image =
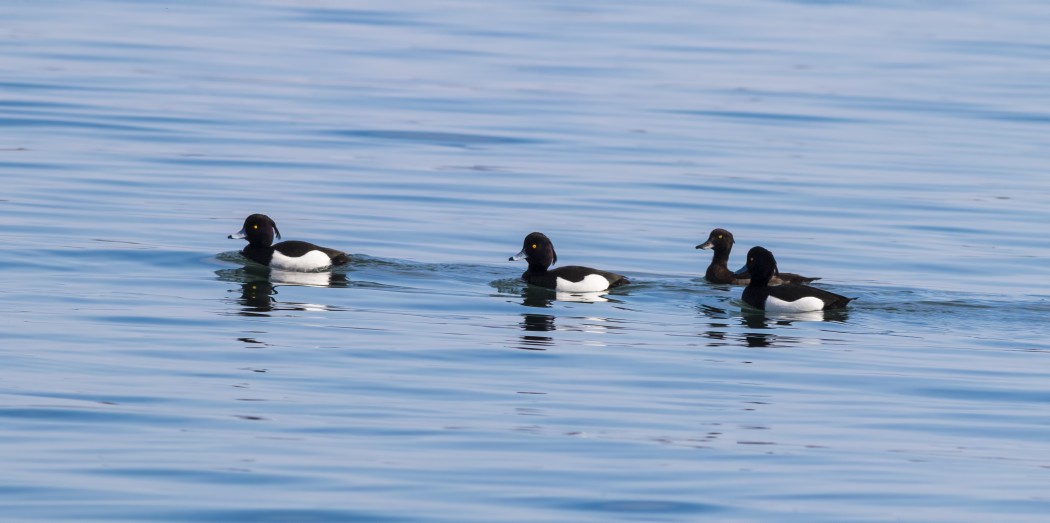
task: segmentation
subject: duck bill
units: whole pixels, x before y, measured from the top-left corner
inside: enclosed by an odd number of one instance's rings
[[[742,276],[748,274],[748,269],[746,265],[745,265],[733,273],[735,277],[736,276]]]
[[[246,233],[244,228],[241,229],[241,230],[236,233],[232,234],[231,234],[227,237],[230,239],[242,239],[246,238]]]
[[[713,244],[709,239],[708,241],[695,247],[697,249],[701,249],[705,250],[713,248]]]
[[[526,256],[526,252],[524,248],[520,251],[520,252],[513,256],[508,259],[508,261],[518,261],[525,258]]]

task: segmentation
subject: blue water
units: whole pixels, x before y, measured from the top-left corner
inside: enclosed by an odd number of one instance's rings
[[[0,504],[4,521],[937,521],[1044,521],[1050,512],[1050,286],[1048,275],[1050,205],[1050,11],[1043,2],[949,3],[781,1],[739,2],[355,2],[300,1],[54,2],[0,3],[0,454]],[[716,226],[735,232],[734,265],[753,244],[772,249],[784,270],[822,277],[820,287],[859,299],[845,312],[780,318],[741,309],[740,289],[702,281],[710,253],[693,249]],[[230,234],[255,211],[273,216],[285,237],[346,249],[355,261],[331,274],[285,276],[246,266]],[[561,262],[619,271],[636,282],[593,301],[575,301],[521,284],[522,264],[505,261],[533,229],[552,237]]]

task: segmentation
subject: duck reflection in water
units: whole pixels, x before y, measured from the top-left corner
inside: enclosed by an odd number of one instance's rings
[[[749,329],[773,330],[777,327],[788,327],[797,322],[842,322],[849,318],[847,310],[813,311],[796,313],[770,314],[746,309],[740,318],[741,324]],[[796,337],[779,335],[772,332],[745,332],[744,341],[748,347],[768,347],[799,344],[803,339]]]
[[[521,291],[522,304],[528,307],[541,308],[551,308],[555,297],[555,292],[545,289],[526,285]],[[555,316],[546,314],[539,314],[527,313],[522,315],[522,321],[518,324],[525,332],[548,332],[556,330],[555,321]],[[521,336],[521,345],[514,347],[523,350],[546,350],[546,347],[553,345],[553,337],[533,334],[526,334]]]
[[[790,313],[774,314],[752,309],[743,309],[739,315],[735,312],[705,304],[697,307],[697,313],[701,316],[709,329],[700,334],[710,339],[709,346],[722,346],[731,345],[741,342],[748,347],[771,347],[804,344],[804,338],[776,334],[783,331],[777,327],[789,327],[797,322],[845,322],[848,318],[848,311],[844,309],[829,311],[814,311],[803,313]]]
[[[560,292],[534,286],[526,286],[521,290],[522,304],[529,307],[546,308],[551,308],[554,301],[583,303],[597,303],[615,301],[609,299],[604,293],[600,292],[577,293],[571,292]]]
[[[521,303],[528,307],[550,309],[555,301],[563,302],[584,303],[614,302],[601,293],[578,293],[560,292],[528,285],[520,291]],[[520,337],[521,344],[514,348],[526,350],[543,350],[554,345],[554,339],[550,336],[541,335],[541,333],[559,330],[555,323],[557,316],[550,314],[524,313],[519,326],[525,333]],[[566,318],[570,320],[583,320],[580,325],[563,326],[561,330],[597,333],[604,333],[616,327],[608,325],[609,319],[599,317],[574,315]],[[604,346],[604,344],[593,339],[582,343],[589,345]]]
[[[331,306],[307,303],[285,302],[278,301],[275,297],[279,294],[278,287],[285,286],[328,287],[347,287],[349,282],[345,274],[328,272],[308,273],[264,269],[260,270],[237,269],[218,271],[219,279],[229,281],[239,281],[241,295],[237,301],[242,307],[239,314],[249,316],[265,315],[274,310],[299,310],[308,311],[333,310]]]
[[[523,314],[519,325],[525,332],[520,338],[522,344],[516,348],[527,350],[546,350],[546,348],[553,345],[554,341],[552,337],[543,335],[528,333],[542,333],[556,330],[555,321],[555,316],[544,314]]]
[[[252,313],[265,313],[272,310],[275,300],[273,297],[276,293],[274,287],[270,281],[266,280],[258,280],[247,282],[241,284],[241,297],[239,301],[243,307],[242,314],[252,315]]]

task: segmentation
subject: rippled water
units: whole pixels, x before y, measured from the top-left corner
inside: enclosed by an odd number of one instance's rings
[[[1041,521],[1050,513],[1050,362],[1047,349],[1050,110],[1050,12],[1043,3],[775,2],[451,2],[195,2],[10,2],[0,5],[0,240],[0,357],[0,499],[5,521],[886,521]],[[822,277],[820,287],[859,298],[846,312],[778,317],[742,310],[739,290],[702,281],[710,253],[693,249],[714,226],[731,229],[738,239],[731,264],[757,243],[776,251],[783,270]],[[280,274],[247,266],[229,235],[254,211],[270,214],[286,236],[351,251],[354,262],[330,274]],[[595,301],[528,288],[517,279],[525,266],[505,261],[533,229],[552,236],[562,264],[584,264],[624,273],[635,282]]]

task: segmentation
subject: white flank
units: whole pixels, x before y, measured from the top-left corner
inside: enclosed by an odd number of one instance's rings
[[[564,292],[595,292],[605,290],[609,288],[609,281],[603,276],[596,274],[590,274],[578,282],[573,282],[560,278],[556,278],[556,290]]]
[[[331,258],[323,252],[314,250],[308,252],[304,255],[299,257],[288,257],[275,250],[269,266],[276,269],[291,271],[313,271],[325,268],[331,266]]]
[[[781,300],[772,296],[768,296],[765,306],[765,310],[771,312],[806,312],[823,310],[824,306],[824,302],[817,297],[808,296],[792,302]]]

